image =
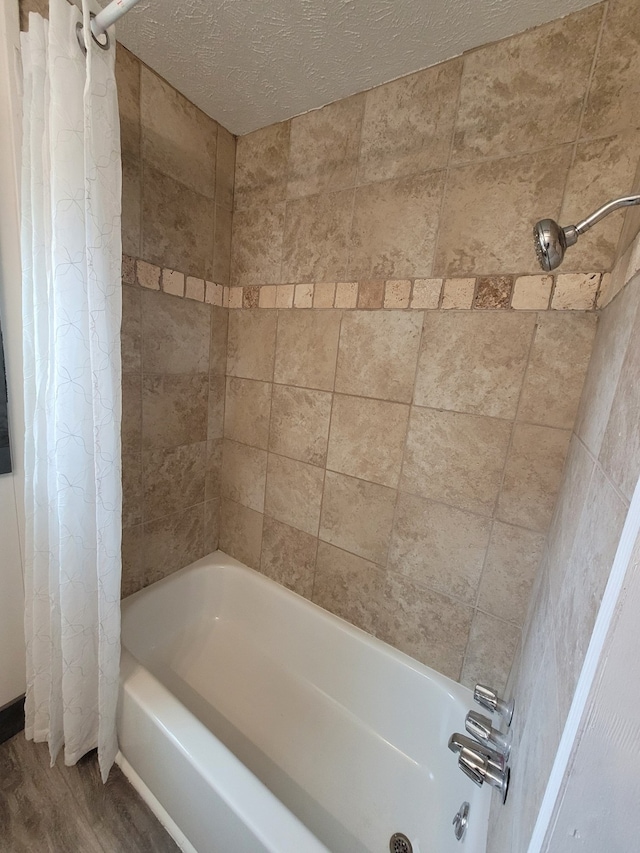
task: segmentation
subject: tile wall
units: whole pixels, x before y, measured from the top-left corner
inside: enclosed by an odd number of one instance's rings
[[[640,236],[616,265],[596,336],[579,410],[571,436],[562,485],[537,575],[522,641],[510,679],[509,692],[516,700],[511,792],[504,808],[494,799],[488,853],[525,853],[573,696],[634,489],[640,475]]]
[[[542,215],[571,222],[633,184],[640,158],[634,30],[637,6],[629,0],[613,0],[451,61],[238,139],[229,302],[230,318],[222,482],[222,548],[466,684],[482,678],[502,687],[510,667],[557,493],[595,329],[593,315],[578,313],[611,296],[610,275],[624,228],[624,215],[613,216],[573,247],[556,279],[540,277],[531,245],[530,227]],[[619,39],[621,59],[612,63],[607,46]]]
[[[116,66],[120,110],[123,165],[123,429],[123,595],[132,592],[218,548],[219,493],[226,340],[227,310],[222,307],[222,292],[229,279],[235,138],[118,44]]]
[[[289,309],[230,309],[222,471],[221,548],[312,600],[466,684],[480,677],[503,686],[517,645],[533,577],[551,515],[595,330],[595,313],[582,311]]]
[[[122,338],[123,379],[123,596],[130,593],[186,565],[218,547],[219,515],[219,493],[226,354],[227,310],[202,300],[174,295],[178,282],[185,286],[184,276],[172,270],[163,271],[145,262],[126,259],[123,268],[123,315]],[[204,294],[205,281],[188,278],[185,284]]]
[[[599,274],[611,268],[618,246],[630,246],[638,214],[615,214],[572,249],[558,277],[538,276],[530,242],[530,224],[542,215],[573,220],[638,180],[637,8],[633,0],[610,0],[556,22],[252,134],[236,140],[120,46],[117,61],[123,148],[123,246],[133,262],[124,265],[124,591],[132,591],[215,547],[221,493],[221,544],[227,551],[467,684],[481,677],[503,685],[519,633],[559,482],[595,327],[592,309],[612,299],[620,282]],[[225,381],[226,307],[245,308],[230,313]],[[43,0],[24,0],[21,11],[41,6]]]
[[[515,275],[539,273],[531,246],[531,224],[545,215],[563,222],[578,220],[607,199],[630,191],[640,157],[639,115],[634,27],[639,8],[634,0],[610,0],[551,23],[293,119],[251,133],[238,140],[231,285],[238,286]],[[625,217],[618,213],[584,236],[566,257],[562,273],[611,270]]]

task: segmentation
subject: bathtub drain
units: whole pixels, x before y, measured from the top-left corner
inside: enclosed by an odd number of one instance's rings
[[[397,832],[392,835],[389,844],[390,853],[412,853],[413,850],[412,845],[408,838],[402,833]]]

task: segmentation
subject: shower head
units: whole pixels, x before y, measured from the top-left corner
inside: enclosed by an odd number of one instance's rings
[[[542,219],[534,227],[534,244],[538,261],[543,270],[548,272],[558,267],[562,262],[566,249],[577,241],[578,236],[575,225],[568,228],[562,228],[558,223],[551,219]]]
[[[542,269],[548,272],[558,267],[562,262],[566,249],[573,245],[577,242],[578,237],[610,213],[622,207],[640,204],[640,195],[634,195],[613,200],[597,210],[584,220],[576,225],[563,227],[551,219],[544,219],[537,222],[533,229],[535,250],[539,262]]]

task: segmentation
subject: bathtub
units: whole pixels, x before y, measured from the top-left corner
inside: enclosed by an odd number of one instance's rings
[[[123,651],[118,723],[121,766],[184,850],[200,853],[321,853],[387,853],[391,836],[400,831],[411,841],[414,853],[484,853],[491,793],[477,787],[458,770],[456,758],[447,748],[448,735],[463,728],[466,711],[473,705],[470,691],[218,551],[123,601]],[[455,840],[451,821],[464,800],[470,802],[469,825],[462,843]]]

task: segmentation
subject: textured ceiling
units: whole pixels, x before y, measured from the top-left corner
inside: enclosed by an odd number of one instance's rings
[[[472,48],[494,41],[591,5],[595,0],[267,0],[143,0],[117,24],[117,38],[199,107],[235,134],[243,134],[448,59]]]

